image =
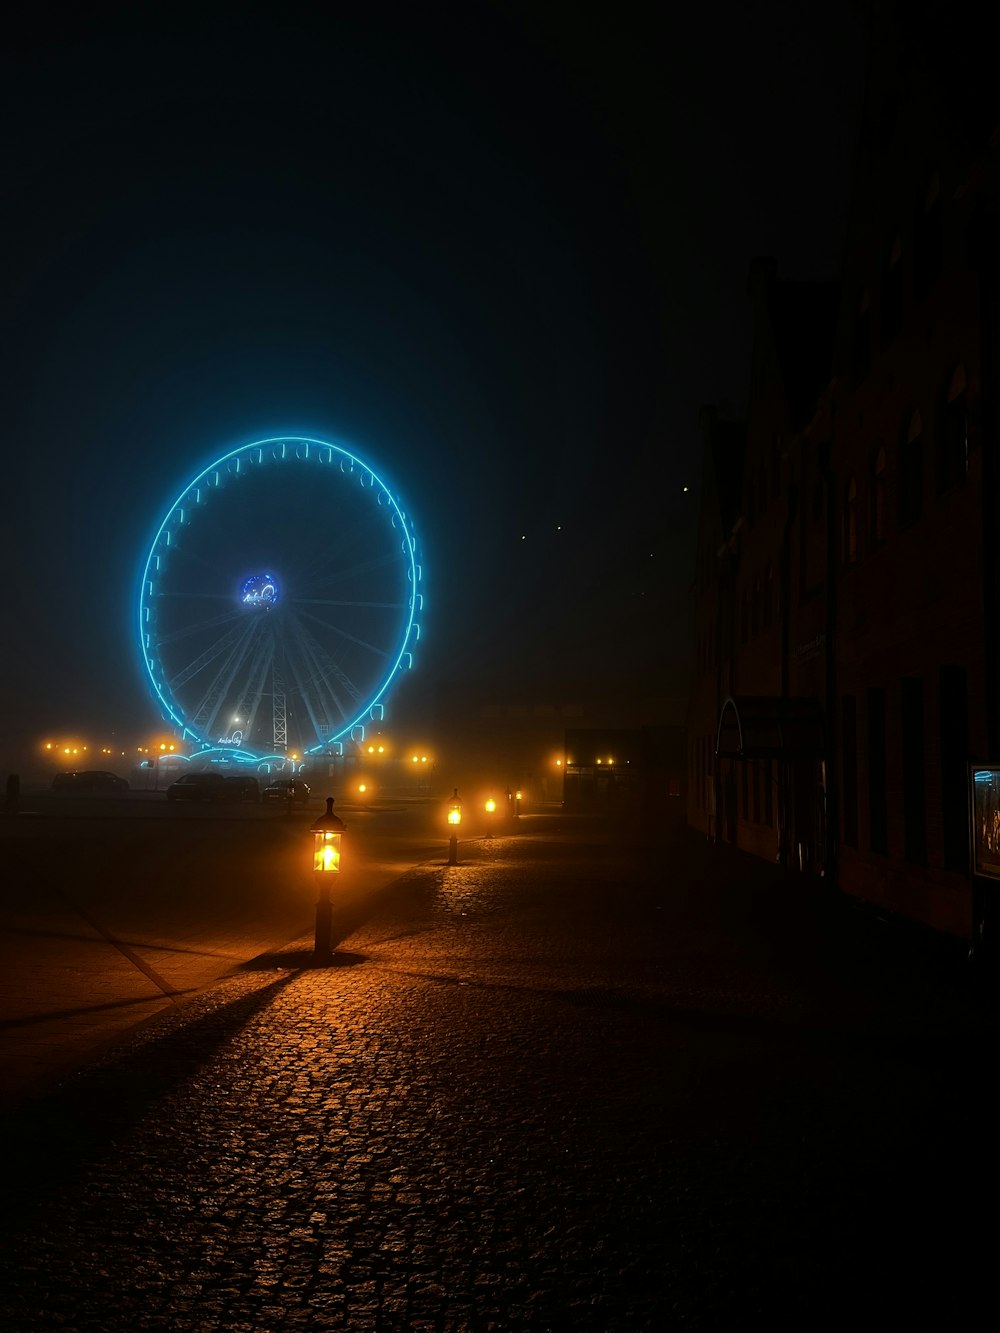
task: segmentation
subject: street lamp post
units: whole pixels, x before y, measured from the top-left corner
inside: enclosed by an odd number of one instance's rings
[[[488,835],[492,836],[493,832],[494,818],[496,807],[496,800],[491,796],[485,801],[485,809],[488,816]]]
[[[458,790],[454,787],[453,794],[448,806],[447,820],[451,833],[449,840],[449,865],[458,865],[458,848],[457,829],[461,822],[462,814],[462,802],[458,795]]]
[[[318,889],[315,926],[314,959],[317,964],[329,964],[332,960],[332,907],[330,892],[332,877],[340,873],[341,865],[341,839],[346,826],[333,812],[334,798],[326,797],[326,813],[320,816],[312,825],[310,831],[313,837],[313,870]]]

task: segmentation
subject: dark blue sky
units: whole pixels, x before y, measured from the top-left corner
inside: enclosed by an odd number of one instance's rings
[[[514,4],[329,7],[323,19],[293,5],[274,16],[248,6],[33,8],[2,57],[6,202],[4,365],[6,450],[3,732],[32,734],[85,722],[137,729],[157,719],[136,666],[132,613],[135,578],[163,509],[197,471],[225,450],[272,433],[308,433],[353,445],[401,494],[421,537],[428,584],[423,681],[605,672],[603,643],[616,642],[617,672],[681,682],[686,651],[681,610],[690,572],[698,457],[697,410],[702,401],[743,402],[749,368],[748,261],[772,252],[787,275],[830,276],[836,269],[860,79],[860,36],[849,4],[805,10],[797,3],[707,6],[698,18],[634,7]]]

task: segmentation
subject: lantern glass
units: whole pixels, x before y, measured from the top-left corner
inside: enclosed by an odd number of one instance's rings
[[[315,871],[323,873],[335,873],[340,871],[341,839],[342,835],[338,832],[328,831],[316,831],[314,835],[314,858],[313,867]]]
[[[461,808],[453,806],[449,808],[448,815],[448,821],[449,825],[458,826],[461,822]]]

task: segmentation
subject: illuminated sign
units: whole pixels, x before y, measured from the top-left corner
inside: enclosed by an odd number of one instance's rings
[[[970,783],[971,791],[970,806],[972,826],[971,835],[973,858],[973,869],[975,874],[1000,879],[1000,766],[973,765],[970,770]]]

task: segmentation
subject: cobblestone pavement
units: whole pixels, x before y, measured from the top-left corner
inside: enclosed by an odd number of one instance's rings
[[[849,913],[817,905],[760,868],[685,845],[630,856],[606,834],[541,821],[521,835],[463,847],[463,864],[423,866],[389,887],[364,921],[345,922],[334,966],[311,969],[305,941],[147,1024],[99,1064],[3,1118],[9,1170],[3,1219],[0,1324],[6,1330],[259,1330],[291,1327],[408,1330],[837,1328],[888,1319],[914,1327],[967,1327],[988,1289],[991,1231],[980,1215],[997,1182],[984,1127],[996,1025],[971,1003],[946,951],[920,956]]]

